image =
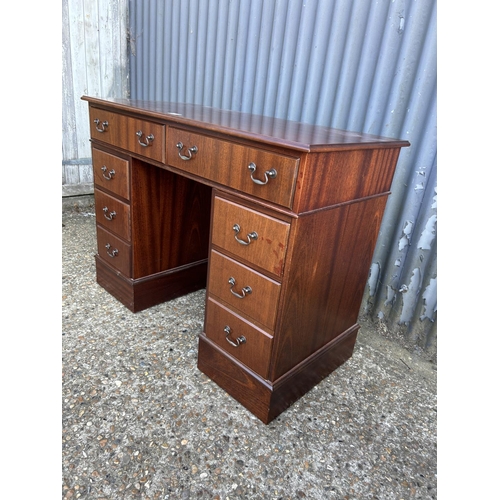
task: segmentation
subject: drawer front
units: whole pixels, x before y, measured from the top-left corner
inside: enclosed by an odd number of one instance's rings
[[[229,310],[215,301],[209,298],[207,302],[205,324],[205,332],[208,338],[213,341],[229,354],[243,363],[263,378],[267,378],[272,345],[272,338],[264,332],[242,318],[234,314]],[[230,341],[237,345],[231,345]]]
[[[270,330],[274,328],[281,285],[261,274],[223,255],[212,249],[210,257],[210,269],[208,281],[208,292],[222,300],[238,311],[252,318]]]
[[[95,202],[96,222],[126,240],[130,240],[130,209],[129,205],[111,196],[106,194],[98,189],[96,189],[94,194]]]
[[[97,226],[97,235],[98,253],[101,258],[120,272],[130,278],[131,246],[124,242],[100,226]]]
[[[93,163],[93,167],[94,181],[95,185],[112,192],[121,197],[128,200],[130,199],[130,185],[129,162],[123,159],[95,148],[92,149]]]
[[[165,125],[160,124],[127,116],[93,107],[90,107],[90,117],[91,135],[92,139],[102,141],[107,143],[138,154],[145,157],[165,163]]]
[[[167,156],[169,164],[185,171],[274,203],[291,208],[299,160],[296,158],[260,149],[237,144],[203,135],[169,127],[167,147]],[[180,151],[177,146],[180,142],[184,146]],[[194,153],[189,150],[194,147],[198,150]],[[248,165],[253,165],[251,170]]]
[[[212,243],[253,265],[258,266],[278,276],[282,276],[289,232],[289,224],[251,209],[220,198],[216,196],[214,200],[212,230]]]

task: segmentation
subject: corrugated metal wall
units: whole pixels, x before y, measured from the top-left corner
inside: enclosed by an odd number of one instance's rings
[[[436,0],[157,0],[130,0],[131,59],[131,97],[143,99],[187,102],[302,121],[410,140],[412,146],[403,150],[401,154],[365,293],[363,311],[402,331],[416,347],[435,349],[437,297],[436,240]]]
[[[125,97],[129,91],[127,42],[128,22],[128,0],[63,0],[62,5],[62,174],[63,196],[67,196],[91,192],[93,180],[88,122],[88,105],[80,99],[83,94],[105,97]]]

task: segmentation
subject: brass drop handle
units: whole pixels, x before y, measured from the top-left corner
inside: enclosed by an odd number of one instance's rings
[[[233,290],[234,285],[235,286],[236,282],[234,278],[230,277],[228,281],[229,284],[231,285],[230,290],[231,293],[238,298],[243,299],[247,295],[252,293],[252,288],[248,286],[242,288],[241,294],[238,293]]]
[[[108,255],[113,258],[117,256],[119,252],[116,248],[112,250],[111,249],[111,245],[109,243],[105,245],[106,250]],[[110,253],[110,249],[112,251]]]
[[[231,333],[231,329],[229,326],[225,326],[224,331],[226,333],[226,337],[225,337],[228,343],[229,343],[234,347],[239,347],[241,343],[242,344],[246,342],[246,338],[243,336],[239,336],[234,342],[230,337]]]
[[[262,185],[266,185],[270,179],[276,178],[277,174],[277,171],[273,168],[270,170],[268,170],[264,173],[265,181],[262,181],[253,177],[254,172],[256,171],[257,167],[255,163],[252,162],[247,166],[251,173],[250,176],[252,180],[255,184]]]
[[[143,135],[143,132],[140,130],[136,132],[136,134],[139,138],[138,141],[141,146],[146,147],[150,146],[154,140],[154,136],[153,134],[149,134],[145,139],[146,139],[146,142],[142,142],[141,139]]]
[[[250,233],[247,234],[247,241],[242,240],[238,238],[238,235],[241,229],[239,225],[234,223],[233,228],[234,233],[235,231],[235,238],[237,242],[241,244],[246,246],[253,242],[251,241],[253,240],[257,240],[258,238],[258,234],[254,231]]]
[[[105,218],[110,221],[114,219],[116,216],[117,215],[115,211],[110,212],[108,217],[108,215],[107,215],[109,211],[108,207],[105,206],[103,209],[104,215]]]
[[[97,117],[95,120],[94,118],[94,122],[96,125],[96,130],[101,133],[105,132],[109,124],[108,125],[108,121],[106,121],[102,122],[102,124],[101,128],[99,127],[100,121]]]
[[[104,173],[102,175],[104,179],[109,180],[107,181],[112,180],[115,174],[115,170],[113,169],[109,171],[109,175],[106,175],[107,169],[107,168],[105,165],[101,167],[101,171]]]
[[[187,155],[183,155],[182,152],[182,148],[183,150],[184,146],[182,142],[178,142],[176,145],[177,149],[179,150],[178,154],[181,159],[185,161],[191,160],[192,159],[194,154],[198,153],[198,149],[196,145],[191,147],[187,149]]]

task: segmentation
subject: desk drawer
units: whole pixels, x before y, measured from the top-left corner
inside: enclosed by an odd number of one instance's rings
[[[209,298],[207,302],[205,324],[205,332],[208,338],[215,342],[226,352],[243,363],[263,378],[267,378],[272,345],[272,338],[264,332],[242,318],[234,314],[229,310],[215,301]],[[238,345],[232,345],[229,341],[233,343]]]
[[[90,115],[91,135],[92,139],[102,141],[112,145],[138,154],[145,157],[165,163],[165,125],[160,124],[153,122],[139,119],[97,108],[90,107]]]
[[[272,331],[274,328],[281,285],[280,284],[225,256],[212,249],[210,257],[210,269],[208,281],[208,292],[221,299],[238,311],[250,317]]]
[[[130,240],[130,209],[129,205],[111,196],[104,193],[97,188],[94,193],[95,201],[96,222],[126,240]]]
[[[116,269],[129,278],[130,276],[131,249],[130,245],[124,242],[100,226],[97,226],[97,237],[98,253],[101,258]]]
[[[130,183],[129,162],[117,156],[107,153],[96,148],[92,148],[94,182],[95,185],[112,192],[121,197],[128,200],[130,199]]]
[[[220,198],[216,196],[214,200],[212,230],[212,243],[253,265],[258,266],[278,276],[282,275],[289,234],[289,224],[251,209]]]
[[[299,160],[296,158],[260,149],[237,144],[227,141],[179,129],[169,128],[169,137],[167,145],[167,156],[169,164],[185,171],[274,203],[291,208]],[[198,150],[194,153],[189,150],[194,147]],[[254,169],[253,173],[248,166],[252,164]],[[180,143],[184,146],[179,150],[178,146]]]

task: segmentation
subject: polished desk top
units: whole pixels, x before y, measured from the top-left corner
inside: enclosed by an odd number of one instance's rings
[[[202,125],[204,129],[226,134],[245,139],[254,140],[265,143],[282,146],[300,151],[311,152],[328,151],[354,148],[359,149],[377,147],[406,147],[410,145],[407,141],[343,130],[300,122],[215,108],[193,104],[115,98],[103,99],[84,96],[81,98],[87,101],[92,105],[113,109],[119,112],[136,113],[147,116],[152,119],[166,120],[174,124],[193,126]]]

